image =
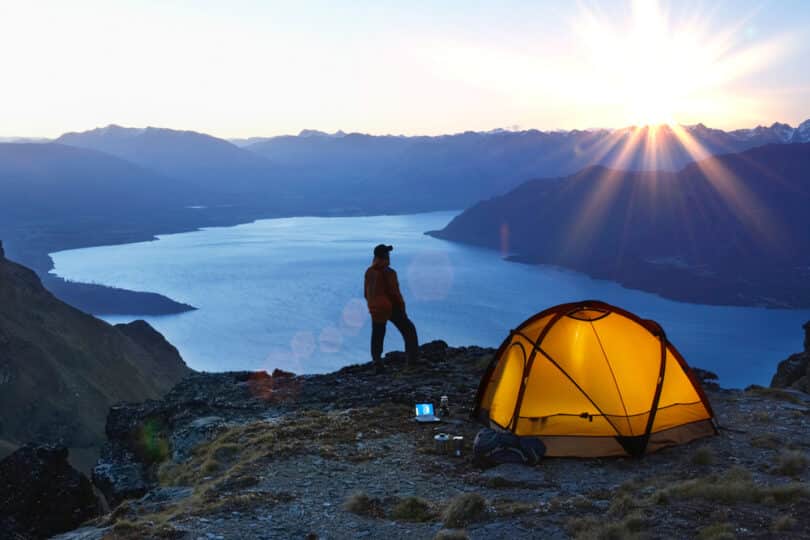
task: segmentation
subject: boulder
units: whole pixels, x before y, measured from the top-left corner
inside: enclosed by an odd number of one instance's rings
[[[22,447],[0,462],[0,532],[11,538],[43,538],[74,529],[87,520],[99,515],[99,504],[90,482],[86,476],[72,468],[67,461],[68,451],[64,446],[28,444]]]
[[[124,500],[130,498],[135,498],[143,496],[151,485],[146,481],[143,464],[137,462],[120,459],[114,461],[101,459],[93,469],[93,482],[103,494],[110,507],[114,508]]]
[[[804,351],[792,355],[778,365],[776,374],[773,377],[770,386],[774,388],[791,388],[805,392],[810,393],[810,321],[802,326],[805,332],[804,343]]]
[[[421,357],[432,363],[439,362],[443,362],[446,358],[447,354],[448,344],[440,339],[423,344],[420,348]]]
[[[521,487],[527,489],[537,489],[547,487],[549,484],[543,471],[535,467],[514,463],[503,463],[481,473],[481,478],[494,485],[499,486]]]

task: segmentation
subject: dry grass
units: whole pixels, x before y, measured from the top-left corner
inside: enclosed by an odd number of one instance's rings
[[[686,480],[662,489],[662,495],[668,498],[693,499],[701,499],[730,505],[740,503],[785,504],[795,502],[806,497],[810,497],[810,489],[806,484],[794,483],[775,485],[764,485],[754,482],[749,471],[741,468],[731,468],[721,476],[711,475],[701,478]]]
[[[769,412],[765,411],[756,411],[751,416],[752,420],[759,423],[771,423],[771,416]]]
[[[114,525],[103,537],[104,540],[140,540],[144,538],[161,539],[170,540],[182,538],[185,533],[176,529],[170,525],[164,524],[147,523],[125,520],[121,520]]]
[[[780,438],[773,434],[767,433],[760,435],[756,436],[751,439],[751,445],[758,448],[773,449],[779,448],[782,444]]]
[[[367,439],[381,432],[384,419],[404,414],[404,406],[386,405],[382,407],[352,411],[323,412],[315,410],[289,415],[276,422],[254,422],[226,430],[216,438],[195,448],[189,461],[178,464],[169,462],[162,464],[158,471],[158,477],[162,485],[180,485],[193,486],[209,480],[229,475],[238,470],[255,470],[271,460],[307,454],[335,457],[344,452],[346,459],[367,460],[375,457],[367,453],[358,454],[355,446],[357,433],[361,430]]]
[[[772,523],[770,528],[772,532],[788,531],[794,528],[797,522],[796,519],[789,515],[781,515],[774,519]]]
[[[434,536],[434,540],[469,540],[469,537],[465,530],[458,529],[442,529]]]
[[[343,504],[342,508],[346,511],[359,515],[369,517],[375,517],[379,518],[384,517],[385,513],[382,503],[379,499],[370,497],[364,492],[357,492],[347,497]]]
[[[754,385],[746,389],[746,392],[757,396],[786,401],[795,404],[801,404],[802,400],[792,393],[782,389],[765,387]]]
[[[778,455],[776,464],[774,468],[774,472],[787,476],[800,476],[807,468],[810,461],[806,453],[796,450],[784,450]]]
[[[537,507],[537,505],[519,501],[515,501],[507,499],[493,501],[491,504],[493,512],[499,517],[512,517],[528,513],[534,511]]]
[[[399,500],[391,511],[391,517],[396,520],[402,521],[421,522],[432,521],[436,516],[436,512],[432,509],[432,505],[424,499],[412,496]]]
[[[484,498],[480,495],[476,493],[464,493],[452,499],[442,513],[442,520],[447,528],[462,528],[482,518],[486,508],[486,503]]]
[[[638,507],[637,501],[634,496],[623,493],[612,500],[607,512],[608,516],[615,517],[623,517]]]
[[[702,446],[696,450],[693,454],[691,458],[691,462],[695,465],[704,466],[712,465],[715,460],[715,456],[713,451],[711,447],[706,446]]]
[[[635,511],[618,521],[608,521],[603,518],[592,515],[570,518],[566,521],[566,528],[571,535],[578,540],[631,540],[643,537],[642,532],[647,526],[647,521],[644,515],[639,511]]]
[[[591,510],[594,506],[593,502],[585,495],[580,494],[573,497],[570,501],[574,508],[580,511]]]
[[[734,527],[728,523],[716,523],[702,528],[697,535],[698,540],[733,540],[737,537],[734,532]]]
[[[276,504],[289,502],[295,498],[286,492],[275,493],[267,491],[248,491],[236,493],[219,493],[214,488],[192,498],[192,504],[183,512],[189,515],[204,516],[213,514],[237,512],[248,512],[257,508],[272,506]]]
[[[290,501],[293,497],[285,493],[274,493],[258,489],[261,479],[256,472],[265,470],[271,461],[292,456],[339,454],[346,459],[357,453],[357,433],[362,431],[366,440],[384,436],[386,428],[391,429],[387,419],[394,415],[406,415],[407,406],[389,404],[377,408],[335,412],[303,411],[272,422],[260,421],[235,427],[221,433],[214,439],[195,447],[189,460],[183,463],[163,462],[156,473],[161,484],[193,487],[192,495],[182,500],[168,504],[160,510],[142,516],[125,509],[110,515],[107,524],[123,523],[122,530],[127,527],[125,520],[130,520],[133,528],[151,527],[149,534],[132,534],[132,538],[156,536],[155,530],[185,516],[204,515],[252,510]],[[381,502],[375,499],[357,512],[383,518],[385,513]]]

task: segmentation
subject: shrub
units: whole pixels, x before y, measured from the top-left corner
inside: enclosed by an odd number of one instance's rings
[[[479,519],[485,511],[486,507],[485,499],[480,494],[474,493],[464,493],[452,499],[442,514],[442,519],[446,527],[453,528],[461,528]]]
[[[736,537],[734,533],[734,528],[728,523],[716,523],[705,527],[700,530],[697,537],[700,540],[734,540]]]
[[[808,457],[804,452],[795,450],[783,450],[778,457],[774,472],[788,476],[800,476],[808,466]]]
[[[626,494],[622,494],[612,500],[608,509],[608,515],[616,517],[623,517],[636,507],[636,500],[631,496]]]
[[[365,492],[356,492],[349,496],[344,502],[342,508],[346,511],[359,515],[371,517],[383,517],[384,513],[381,502],[376,498],[369,497]]]
[[[394,507],[391,513],[391,517],[398,520],[407,521],[422,522],[429,521],[434,518],[434,514],[431,510],[430,504],[424,499],[417,497],[408,497],[399,501]]]
[[[708,446],[704,446],[697,449],[692,456],[691,460],[693,464],[702,466],[706,466],[711,465],[714,461],[714,453],[712,449]]]
[[[566,523],[566,527],[573,536],[580,540],[629,540],[641,537],[640,532],[646,527],[646,519],[640,511],[634,511],[621,520],[610,522],[591,514],[581,518],[570,518]]]
[[[728,470],[723,476],[712,475],[702,478],[687,480],[675,484],[665,489],[666,495],[683,499],[696,498],[727,504],[733,504],[745,502],[771,504],[784,504],[796,501],[803,497],[810,496],[810,489],[807,485],[800,483],[794,483],[771,486],[758,484],[753,481],[750,472],[742,468],[736,467]]]
[[[771,532],[777,532],[784,531],[792,529],[796,525],[797,521],[796,519],[789,515],[782,515],[774,519],[771,525]]]

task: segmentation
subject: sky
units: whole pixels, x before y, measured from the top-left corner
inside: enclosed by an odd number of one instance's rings
[[[652,123],[699,123],[725,129],[783,122],[795,125],[810,117],[810,0],[657,1],[651,0],[572,1],[374,0],[331,1],[273,0],[182,1],[166,0],[0,0],[0,136],[51,137],[110,124],[188,129],[228,138],[298,133],[301,129],[339,130],[380,134],[435,134],[499,128],[578,129]]]

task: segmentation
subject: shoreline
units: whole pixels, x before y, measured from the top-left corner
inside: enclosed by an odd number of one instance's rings
[[[74,234],[78,237],[65,237],[56,233],[27,242],[23,239],[30,234],[31,225],[19,225],[2,234],[11,258],[35,270],[47,288],[61,299],[77,308],[95,315],[143,316],[181,314],[198,308],[151,291],[136,291],[104,285],[71,281],[53,273],[55,266],[50,254],[62,251],[154,241],[160,240],[158,236],[195,232],[208,228],[237,226],[267,219],[304,218],[308,217],[329,218],[388,216],[442,212],[461,212],[457,209],[416,209],[412,211],[390,212],[367,212],[341,209],[316,212],[281,213],[265,210],[232,206],[211,206],[203,208],[182,208],[185,215],[150,226],[140,227],[136,225],[131,229],[97,236]],[[8,249],[19,244],[22,249]]]
[[[706,296],[674,286],[664,287],[657,287],[646,284],[653,282],[660,284],[672,283],[665,273],[669,271],[676,272],[673,268],[660,265],[649,264],[645,267],[635,267],[633,275],[615,276],[588,267],[564,264],[544,260],[539,256],[514,254],[500,257],[507,262],[537,266],[545,266],[580,273],[590,278],[615,283],[627,289],[656,295],[664,299],[683,303],[721,307],[739,307],[761,309],[800,310],[810,309],[810,305],[780,301],[774,298],[761,297],[759,302],[755,302],[736,293],[720,294]],[[425,231],[425,235],[450,242],[487,249],[494,252],[498,252],[497,248],[485,243],[456,238],[445,234],[443,230]],[[724,282],[722,278],[704,278],[702,289],[715,289]],[[683,272],[678,272],[678,276],[683,277]],[[643,280],[639,275],[644,274]]]

